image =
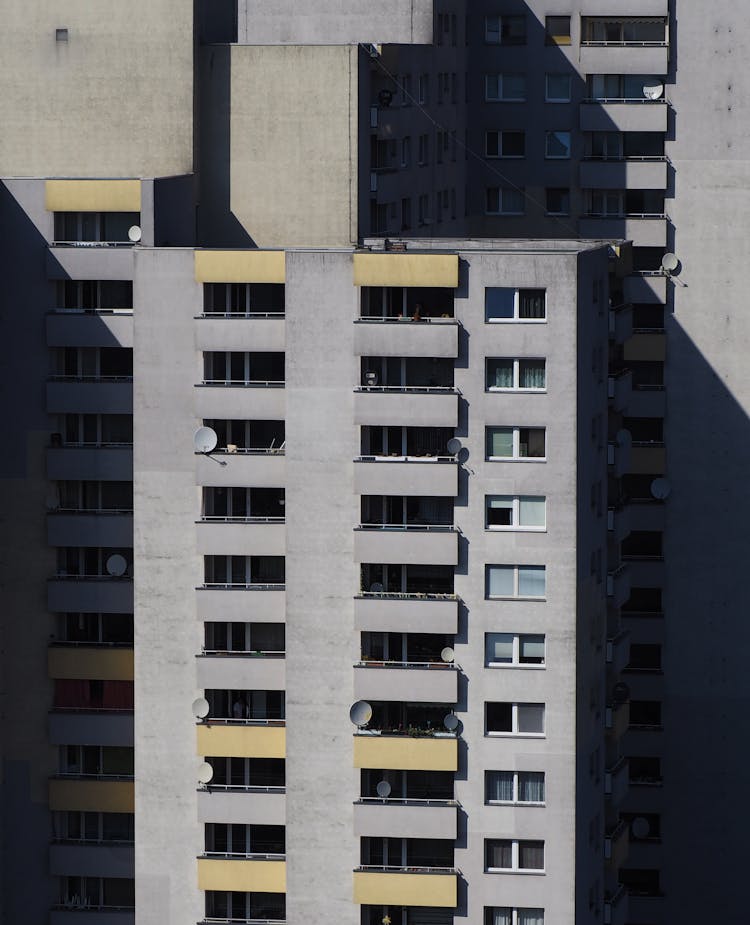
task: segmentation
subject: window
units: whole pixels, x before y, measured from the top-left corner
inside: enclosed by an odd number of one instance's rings
[[[624,215],[624,195],[622,191],[599,190],[592,190],[590,193],[590,201],[589,214],[593,216],[608,217],[618,217]]]
[[[544,599],[546,591],[546,571],[544,566],[528,565],[517,566],[513,565],[486,565],[486,595],[488,599],[499,598],[535,598]]]
[[[526,101],[526,80],[524,74],[513,74],[503,73],[501,74],[486,74],[485,79],[485,100],[490,101],[517,102]]]
[[[571,136],[569,131],[548,131],[545,135],[545,157],[549,159],[569,159],[571,152]]]
[[[525,157],[525,131],[487,131],[485,137],[485,148],[487,157],[520,158]]]
[[[489,667],[528,665],[543,666],[545,662],[545,636],[540,634],[486,633],[485,638],[485,665]]]
[[[590,98],[594,100],[625,99],[644,101],[643,86],[653,79],[646,75],[630,74],[626,75],[608,74],[593,74],[588,77]]]
[[[485,16],[485,42],[489,44],[514,45],[526,45],[526,17],[522,15],[509,15],[501,16]]]
[[[106,242],[132,244],[128,236],[129,228],[140,223],[140,214],[136,212],[54,212],[54,234],[56,242]]]
[[[545,434],[545,428],[501,427],[486,427],[486,452],[488,461],[531,458],[538,459],[546,459]]]
[[[499,839],[486,839],[485,844],[485,863],[487,872],[494,872],[506,870],[529,870],[544,871],[544,842],[535,840]]]
[[[542,289],[516,289],[509,287],[486,287],[485,292],[485,321],[489,323],[507,321],[543,321],[546,317],[546,292]]]
[[[525,190],[509,187],[487,187],[486,192],[486,214],[523,215],[525,211]]]
[[[485,907],[484,925],[544,925],[544,910],[539,908]]]
[[[485,804],[502,803],[545,803],[545,772],[513,771],[485,771]]]
[[[542,496],[509,496],[489,495],[485,497],[486,511],[485,525],[488,530],[511,530],[526,529],[537,530],[544,529],[546,525],[546,498]]]
[[[429,134],[420,134],[418,140],[418,164],[421,166],[427,164],[429,160]]]
[[[630,727],[659,728],[662,724],[662,706],[660,701],[648,701],[630,700],[630,712],[629,723]]]
[[[410,164],[410,137],[408,135],[402,139],[401,150],[401,167],[408,167]]]
[[[562,73],[547,73],[545,79],[545,100],[548,102],[570,102],[571,98],[571,75]]]
[[[546,45],[571,45],[571,33],[570,29],[571,21],[571,16],[545,16]]]
[[[407,230],[411,228],[411,199],[405,197],[401,202],[402,230]]]
[[[511,390],[545,390],[545,359],[486,358],[486,390],[490,391]]]
[[[285,310],[285,288],[283,284],[245,283],[205,283],[204,288],[204,314],[229,315],[283,315]]]
[[[605,159],[620,159],[623,154],[623,135],[619,132],[596,132],[591,134],[591,157]]]
[[[418,199],[418,221],[419,225],[425,225],[430,223],[429,210],[429,198],[428,194],[421,194]]]
[[[665,32],[666,20],[662,17],[622,17],[618,18],[598,17],[582,17],[582,44],[629,44],[662,45],[666,44],[666,36]]]
[[[425,73],[418,76],[418,102],[425,105],[428,101],[429,87],[429,75]]]
[[[631,671],[660,672],[662,665],[662,647],[658,644],[637,644],[631,643],[628,670]]]
[[[133,281],[103,280],[62,280],[58,282],[56,310],[70,310],[84,312],[133,312]]]
[[[544,735],[545,703],[536,703],[486,702],[485,707],[486,735]]]
[[[546,188],[546,212],[550,215],[557,215],[566,216],[570,214],[570,190],[567,188]]]

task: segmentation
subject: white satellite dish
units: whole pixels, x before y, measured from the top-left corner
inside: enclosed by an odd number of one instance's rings
[[[451,663],[455,660],[455,655],[454,650],[450,647],[444,647],[440,653],[442,661],[447,663]]]
[[[668,479],[661,477],[657,477],[651,482],[650,490],[653,497],[659,500],[665,500],[669,495],[671,491],[671,485]]]
[[[390,794],[391,792],[391,786],[389,782],[385,780],[382,780],[377,783],[376,789],[378,796],[385,800]]]
[[[192,711],[194,716],[199,719],[205,718],[208,714],[210,706],[207,700],[203,697],[200,697],[192,702]]]
[[[370,592],[373,593],[379,594],[384,592],[384,587],[382,583],[378,582],[373,582],[370,587]]]
[[[661,261],[661,268],[665,273],[669,274],[677,270],[679,263],[679,258],[673,253],[669,252],[664,254]]]
[[[128,236],[129,240],[133,243],[137,243],[141,241],[142,233],[140,226],[134,225],[129,228],[128,232]]]
[[[352,723],[358,727],[364,726],[368,723],[372,716],[372,707],[367,701],[357,701],[352,706],[350,710],[350,719]]]
[[[203,426],[196,430],[194,436],[194,449],[196,453],[207,454],[214,450],[218,441],[218,437],[215,431],[209,427]]]
[[[459,438],[454,437],[449,439],[446,446],[449,454],[456,455],[462,448],[462,444]]]
[[[458,717],[454,714],[447,714],[444,718],[443,724],[446,729],[450,731],[454,731],[458,728],[459,722]]]
[[[214,769],[209,763],[205,762],[199,766],[197,775],[199,783],[206,785],[211,781],[214,775]]]
[[[127,561],[121,554],[113,554],[106,559],[106,570],[109,575],[115,577],[120,577],[125,574],[127,567]]]
[[[656,101],[662,97],[664,90],[664,86],[662,82],[656,78],[652,78],[645,81],[642,88],[643,96],[647,99]]]

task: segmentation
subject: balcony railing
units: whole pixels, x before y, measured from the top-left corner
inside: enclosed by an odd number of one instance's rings
[[[51,775],[51,779],[61,780],[108,781],[134,781],[134,774],[92,774],[77,772],[58,772],[57,774]]]
[[[230,859],[261,860],[286,861],[286,853],[241,852],[232,852],[204,851],[199,857],[217,859]]]
[[[132,575],[125,574],[121,576],[105,574],[72,574],[65,572],[59,572],[53,576],[50,580],[57,581],[87,581],[114,582],[133,581]]]
[[[408,600],[445,600],[458,601],[458,595],[452,592],[407,592],[385,591],[362,591],[355,595],[356,598],[379,599]]]
[[[379,316],[361,316],[355,319],[355,323],[394,324],[404,324],[408,323],[417,324],[425,323],[432,324],[458,324],[457,318],[448,316],[438,317],[425,317],[415,318],[408,316],[385,317]]]
[[[458,670],[458,666],[454,663],[448,663],[437,659],[433,661],[421,662],[399,661],[394,661],[365,657],[360,662],[355,663],[354,667],[369,668],[389,668],[443,670]]]
[[[414,385],[406,386],[396,386],[381,385],[377,386],[359,386],[354,389],[355,392],[384,393],[410,393],[453,394],[460,395],[460,391],[455,386],[418,386]]]
[[[408,463],[413,462],[422,463],[426,462],[445,463],[456,463],[456,457],[447,455],[435,455],[429,454],[405,456],[394,454],[388,455],[370,455],[355,457],[354,462],[371,462],[386,463],[390,462],[399,463]]]
[[[201,652],[195,657],[214,657],[219,656],[224,657],[285,658],[285,651],[279,650],[227,650],[203,648]]]
[[[667,105],[668,101],[663,98],[654,100],[643,97],[589,97],[580,101],[585,104],[617,104],[621,103],[634,104],[657,105]]]
[[[195,384],[197,388],[204,387],[250,388],[285,388],[285,380],[241,380],[234,381],[221,379],[220,380],[207,379]]]
[[[248,918],[220,918],[208,916],[198,922],[197,925],[286,925],[286,919],[270,919]]]
[[[132,374],[126,375],[76,375],[54,374],[47,377],[49,382],[101,383],[124,382],[132,382],[133,378]]]
[[[260,727],[285,727],[286,723],[284,718],[274,719],[242,718],[228,717],[216,717],[209,716],[197,720],[197,725],[253,726]]]
[[[56,247],[83,247],[87,248],[96,247],[127,247],[132,248],[135,242],[129,241],[75,241],[55,240],[51,242],[51,246]]]
[[[284,443],[277,447],[273,446],[267,447],[240,447],[234,444],[229,444],[223,447],[218,447],[209,454],[212,455],[236,455],[240,454],[253,455],[285,455],[285,448]],[[195,456],[204,456],[208,454],[196,452]]]
[[[362,523],[355,526],[354,530],[371,531],[393,531],[402,532],[406,531],[419,532],[460,532],[454,525],[430,524],[416,524],[410,523],[392,524]]]
[[[207,791],[226,792],[263,793],[283,794],[287,791],[285,785],[258,785],[218,784],[211,782],[212,783],[199,785],[198,789]]]
[[[111,308],[73,308],[55,307],[47,314],[71,314],[112,315],[110,314],[133,315],[133,307]]]
[[[206,589],[213,590],[237,590],[268,591],[285,590],[285,582],[275,583],[244,583],[222,582],[206,582],[196,587],[196,590]]]
[[[285,516],[238,516],[204,515],[196,522],[201,523],[251,523],[256,524],[271,523],[276,524],[285,522]]]
[[[228,319],[285,319],[285,313],[262,312],[205,312],[194,316],[194,319],[208,318],[215,319],[227,318]]]
[[[52,906],[52,911],[78,911],[108,913],[132,913],[136,910],[134,906],[92,904],[82,899],[76,899],[75,897]]]
[[[408,737],[418,738],[441,738],[454,739],[458,737],[456,731],[448,731],[444,729],[410,726],[405,728],[371,729],[359,728],[353,735],[358,736]]]
[[[66,647],[70,647],[98,649],[125,648],[133,648],[134,643],[132,639],[128,640],[107,641],[97,640],[76,640],[56,639],[50,643],[50,648]]]
[[[420,874],[457,875],[461,873],[459,869],[454,867],[426,866],[399,866],[377,865],[361,865],[353,869],[358,872],[375,872],[412,874],[416,873]]]
[[[424,806],[457,807],[461,804],[457,800],[453,799],[415,798],[411,797],[399,798],[390,797],[386,798],[374,797],[362,797],[355,801],[356,804],[379,805],[377,804],[393,805]]]

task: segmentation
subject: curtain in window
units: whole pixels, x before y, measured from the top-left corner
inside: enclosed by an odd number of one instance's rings
[[[519,318],[526,319],[541,319],[545,318],[545,290],[528,289],[530,290],[519,290]]]
[[[519,387],[526,389],[545,389],[545,360],[522,360],[519,364]]]
[[[487,788],[486,799],[489,801],[505,801],[509,802],[513,801],[513,772],[504,771],[487,772],[486,790]]]
[[[489,428],[487,432],[487,455],[490,457],[513,457],[513,432],[512,428]]]
[[[503,388],[508,389],[513,388],[514,383],[513,378],[513,361],[506,359],[494,359],[488,360],[487,379],[487,388]]]
[[[518,592],[519,596],[528,597],[544,597],[546,589],[546,572],[544,566],[520,566],[518,570],[519,578]]]
[[[509,840],[493,840],[487,842],[487,867],[497,869],[510,869],[512,866],[512,842]]]
[[[544,792],[545,777],[543,772],[519,772],[518,779],[518,800],[524,802],[544,802]]]
[[[544,910],[536,908],[534,909],[517,909],[517,921],[518,925],[544,925]]]
[[[545,526],[546,520],[546,500],[544,497],[522,496],[519,500],[519,517],[520,525],[525,526]]]
[[[544,842],[540,841],[519,841],[519,869],[544,869]]]
[[[514,590],[513,586],[514,570],[512,566],[488,566],[488,595],[491,597],[509,597],[513,596]]]
[[[134,686],[132,681],[103,681],[103,691],[102,706],[106,709],[133,710],[133,694]]]
[[[490,925],[511,925],[512,919],[512,910],[507,907],[494,907],[491,914]]]
[[[90,686],[88,680],[67,680],[59,679],[55,681],[55,693],[54,704],[55,708],[63,709],[70,708],[87,708],[90,704]]]

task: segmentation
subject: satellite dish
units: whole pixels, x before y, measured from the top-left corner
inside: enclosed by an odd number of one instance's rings
[[[636,838],[642,839],[648,837],[650,830],[649,820],[642,816],[634,818],[631,825],[632,834]]]
[[[385,799],[390,795],[391,791],[391,786],[389,782],[385,780],[382,780],[377,783],[376,789],[378,796]]]
[[[614,685],[612,696],[615,703],[620,704],[627,701],[630,695],[630,691],[628,685],[623,682],[619,682]]]
[[[664,90],[664,86],[662,82],[656,78],[652,78],[645,81],[642,88],[643,95],[646,99],[653,100],[658,100],[663,94]]]
[[[668,274],[674,272],[679,267],[679,259],[674,253],[668,252],[663,255],[661,262],[661,266],[663,271]]]
[[[453,455],[457,455],[462,448],[462,444],[459,438],[454,437],[449,439],[446,445],[449,454]]]
[[[459,722],[458,717],[454,714],[448,714],[444,717],[443,724],[446,729],[450,731],[454,731],[458,728]]]
[[[363,727],[368,723],[372,716],[372,707],[367,701],[357,701],[352,706],[350,710],[350,719],[352,723],[358,727]]]
[[[213,767],[209,763],[205,762],[198,767],[198,781],[202,784],[207,784],[212,780],[214,773]]]
[[[133,243],[137,243],[141,241],[142,233],[140,226],[134,225],[129,228],[128,232],[128,236],[129,240]]]
[[[451,663],[455,660],[455,655],[454,650],[450,647],[444,647],[440,653],[442,661],[447,663]]]
[[[200,697],[192,702],[192,711],[194,716],[199,719],[205,718],[208,714],[209,710],[209,703],[204,697]]]
[[[209,427],[203,426],[196,430],[194,436],[194,448],[196,453],[207,454],[214,450],[218,441],[218,437],[215,431]]]
[[[370,592],[379,594],[384,592],[384,587],[382,583],[378,582],[375,582],[370,585]]]
[[[650,490],[653,497],[659,500],[665,500],[669,495],[671,491],[671,485],[667,478],[661,477],[657,477],[651,482]]]
[[[108,574],[114,577],[120,577],[125,574],[127,567],[127,561],[121,554],[113,554],[106,559],[106,569]]]

